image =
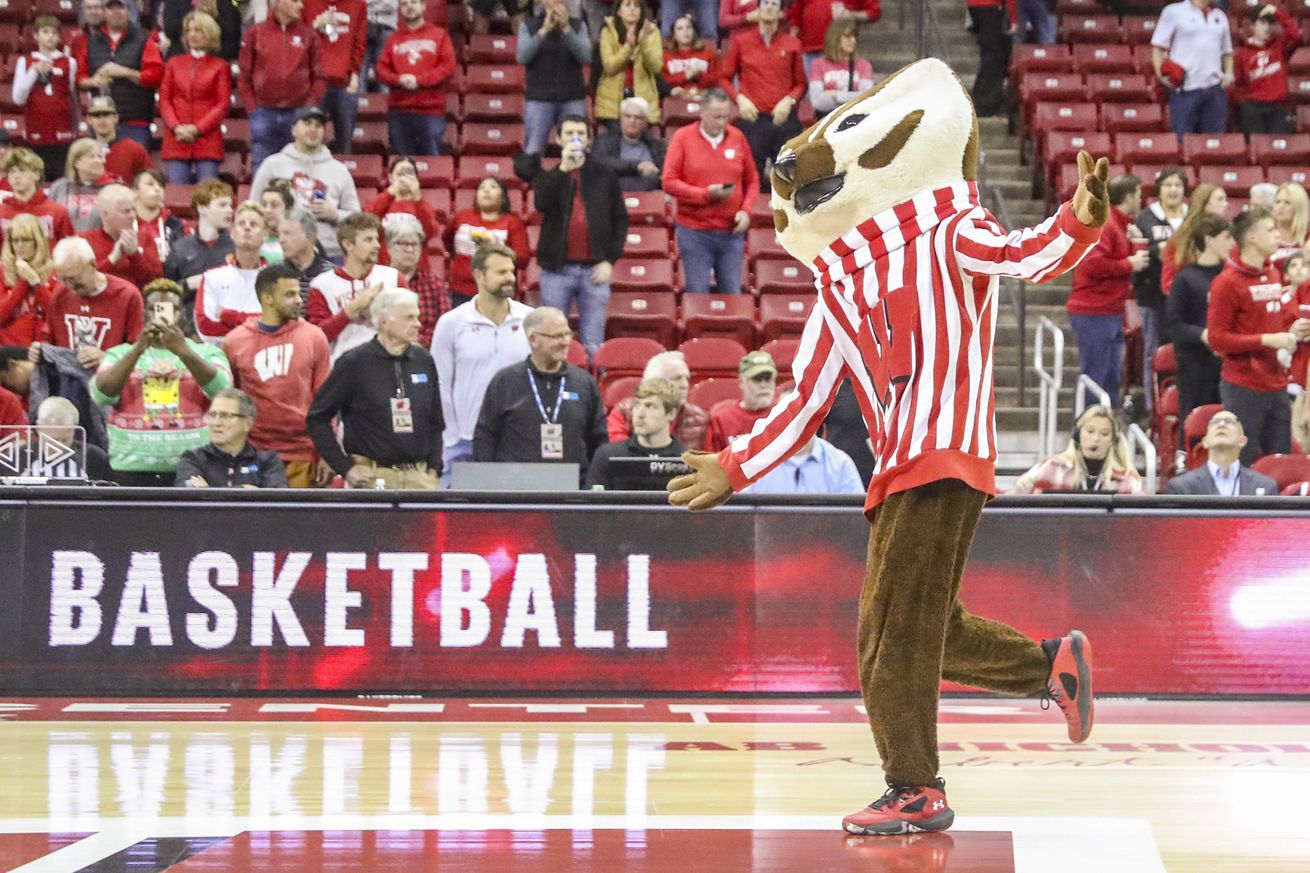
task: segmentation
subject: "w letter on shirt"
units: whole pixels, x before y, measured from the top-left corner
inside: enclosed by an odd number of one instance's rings
[[[295,347],[289,343],[279,345],[267,347],[258,351],[254,358],[254,366],[262,381],[266,383],[279,376],[286,376],[289,372]]]

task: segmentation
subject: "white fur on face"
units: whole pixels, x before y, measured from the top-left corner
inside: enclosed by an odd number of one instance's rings
[[[922,190],[942,187],[963,180],[963,161],[974,127],[974,108],[958,79],[946,64],[932,57],[907,66],[877,90],[853,99],[807,130],[799,139],[798,153],[808,144],[824,139],[832,149],[837,174],[846,174],[841,190],[806,214],[798,214],[791,200],[773,193],[771,208],[785,212],[788,226],[778,234],[779,241],[791,254],[807,264],[843,233],[874,215],[907,200]],[[859,165],[860,157],[884,139],[903,119],[918,110],[923,114],[917,127],[889,165],[868,171]]]

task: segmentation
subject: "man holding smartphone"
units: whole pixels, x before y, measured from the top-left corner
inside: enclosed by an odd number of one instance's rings
[[[681,127],[672,137],[663,168],[663,189],[677,200],[676,239],[683,263],[687,293],[709,293],[712,274],[720,294],[740,294],[746,232],[750,225],[750,208],[761,192],[758,171],[745,135],[737,127],[729,125],[732,104],[726,92],[714,87],[703,96],[700,124]]]

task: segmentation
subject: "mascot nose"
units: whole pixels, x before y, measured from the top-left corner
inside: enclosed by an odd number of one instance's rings
[[[775,161],[773,168],[773,172],[778,178],[787,183],[794,184],[797,159],[797,154],[793,151],[779,156]]]

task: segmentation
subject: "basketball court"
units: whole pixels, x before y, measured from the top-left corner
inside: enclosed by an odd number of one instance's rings
[[[951,697],[944,700],[940,738],[943,771],[958,820],[948,833],[856,838],[838,830],[841,816],[880,794],[880,772],[857,698],[454,698],[381,695],[370,698],[8,698],[0,708],[0,869],[37,873],[136,871],[678,871],[957,871],[961,873],[1224,871],[1310,870],[1310,836],[1296,822],[1310,771],[1310,702],[1102,700],[1090,744],[1069,745],[1059,712],[1043,712],[1036,702]]]

